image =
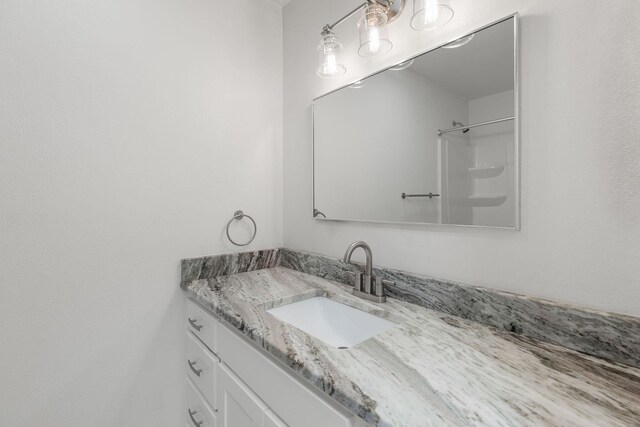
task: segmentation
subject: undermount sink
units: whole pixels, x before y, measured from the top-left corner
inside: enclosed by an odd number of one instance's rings
[[[336,348],[348,348],[394,327],[398,324],[382,318],[322,296],[318,296],[267,310],[271,314],[277,318],[290,324],[324,342]]]

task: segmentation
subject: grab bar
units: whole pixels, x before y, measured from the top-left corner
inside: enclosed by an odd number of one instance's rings
[[[439,197],[441,195],[439,194],[430,193],[426,194],[412,194],[402,193],[401,198],[403,199],[410,198],[427,197],[431,199],[435,197]]]

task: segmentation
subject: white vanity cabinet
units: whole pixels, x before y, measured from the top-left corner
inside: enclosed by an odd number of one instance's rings
[[[277,362],[250,343],[246,338],[195,302],[187,299],[187,359],[185,363],[188,384],[187,409],[185,413],[188,425],[195,427],[213,426],[221,427],[358,427],[366,425],[362,420],[296,378]]]
[[[263,401],[254,393],[227,367],[223,363],[220,370],[220,375],[218,379],[218,403],[220,410],[219,427],[261,427],[265,426],[266,411],[269,409]]]

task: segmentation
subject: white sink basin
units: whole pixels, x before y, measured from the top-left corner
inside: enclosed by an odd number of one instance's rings
[[[328,298],[319,296],[267,310],[271,314],[277,318],[290,324],[336,348],[345,348],[350,347],[387,330],[398,324],[366,312],[332,300]]]

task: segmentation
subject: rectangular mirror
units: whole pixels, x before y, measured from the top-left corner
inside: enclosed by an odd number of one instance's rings
[[[318,219],[400,223],[442,224],[510,228],[519,229],[519,190],[517,44],[517,14],[445,45],[316,99],[313,104],[314,142],[314,204],[313,216]]]

